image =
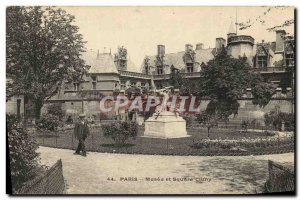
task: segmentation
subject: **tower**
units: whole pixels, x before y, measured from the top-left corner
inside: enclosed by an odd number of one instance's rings
[[[235,58],[243,57],[247,57],[247,59],[250,65],[252,65],[253,53],[254,38],[252,36],[246,35],[237,35],[236,30],[234,30],[234,27],[233,22],[231,22],[227,36],[227,54]]]

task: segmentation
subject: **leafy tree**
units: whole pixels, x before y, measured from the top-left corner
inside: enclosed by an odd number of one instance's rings
[[[239,106],[238,99],[241,99],[245,93],[247,88],[252,88],[254,98],[253,103],[262,107],[267,105],[275,91],[275,87],[270,83],[266,82],[260,75],[260,74],[253,71],[247,61],[246,57],[244,57],[237,59],[230,57],[227,53],[224,47],[215,57],[215,58],[209,61],[206,65],[202,66],[201,75],[201,84],[200,95],[211,98],[206,110],[211,115],[216,115],[226,120],[231,114],[237,114]]]
[[[37,119],[40,117],[40,112],[44,102],[50,98],[58,92],[60,87],[65,80],[71,81],[80,80],[83,74],[88,68],[80,57],[84,51],[84,42],[81,34],[78,33],[79,28],[73,24],[75,17],[67,13],[63,9],[52,7],[28,7],[12,6],[7,8],[6,31],[6,45],[7,75],[12,78],[13,83],[6,85],[11,95],[26,95],[35,106],[35,115]]]
[[[37,143],[33,139],[27,132],[21,123],[17,119],[16,115],[12,115],[6,114],[6,124],[8,139],[9,154],[10,164],[10,168],[12,187],[13,193],[15,193],[19,190],[23,183],[34,178],[37,174],[37,170],[39,167],[38,160],[39,162],[39,155],[36,151],[38,147]]]
[[[171,72],[169,81],[168,81],[170,85],[174,87],[176,89],[180,89],[183,83],[183,78],[179,71],[180,70],[175,69],[172,65],[173,68],[171,68]]]
[[[191,95],[199,96],[199,88],[201,88],[200,76],[199,79],[197,79],[191,80],[183,77],[179,70],[172,70],[169,81],[168,80],[169,85],[174,86],[174,89],[179,89],[181,95]]]
[[[197,115],[197,119],[199,123],[203,126],[207,128],[208,139],[209,137],[210,139],[210,129],[217,126],[218,124],[219,118],[218,116],[207,112],[208,111],[205,111],[201,112],[201,113]]]

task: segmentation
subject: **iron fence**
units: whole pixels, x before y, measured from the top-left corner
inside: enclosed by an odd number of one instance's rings
[[[274,192],[287,192],[294,191],[295,182],[294,184],[295,179],[294,170],[294,166],[290,167],[292,166],[285,165],[269,160],[268,164],[269,172],[269,179],[266,183],[266,190],[271,193]]]
[[[23,187],[19,190],[18,194],[64,194],[65,192],[65,184],[63,175],[62,162],[60,158],[52,167],[51,167],[45,172],[41,175],[29,182],[25,183]]]

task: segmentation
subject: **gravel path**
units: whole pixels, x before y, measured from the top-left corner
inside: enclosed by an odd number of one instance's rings
[[[231,157],[222,157],[218,156],[212,157],[182,156],[137,155],[121,154],[113,154],[89,152],[87,157],[74,155],[72,150],[50,148],[46,147],[40,147],[41,159],[42,164],[49,166],[53,165],[58,159],[62,158],[64,176],[67,182],[67,193],[70,194],[240,194],[261,192],[264,184],[268,177],[268,159],[280,162],[294,162],[294,153],[257,156]]]

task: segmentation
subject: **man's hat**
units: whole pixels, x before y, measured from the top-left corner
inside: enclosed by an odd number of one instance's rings
[[[83,113],[78,115],[80,116],[78,117],[82,117],[80,118],[87,116]]]

